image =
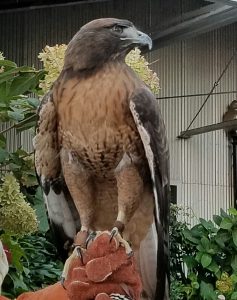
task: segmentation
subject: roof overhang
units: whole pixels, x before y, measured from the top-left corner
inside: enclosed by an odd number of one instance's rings
[[[183,39],[187,39],[212,30],[237,22],[237,0],[216,0],[214,1],[206,1],[207,5],[186,13],[182,14],[182,21],[161,31],[160,31],[155,28],[151,28],[150,34],[154,42],[154,47],[159,48],[163,47],[175,41]]]

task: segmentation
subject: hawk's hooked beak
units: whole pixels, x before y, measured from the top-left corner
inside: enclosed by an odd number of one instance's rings
[[[142,45],[148,46],[148,49],[151,50],[152,48],[152,39],[146,34],[140,31],[137,31],[139,37],[138,41],[139,39],[140,45],[144,46]]]
[[[133,44],[136,44],[142,46],[148,46],[149,50],[151,50],[152,46],[152,39],[146,34],[140,31],[139,31],[134,27],[129,27],[124,29],[124,33],[125,37],[121,37],[120,39],[126,41],[126,40]]]

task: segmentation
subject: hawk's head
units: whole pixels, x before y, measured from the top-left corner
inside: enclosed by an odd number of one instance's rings
[[[124,59],[127,53],[135,47],[138,46],[142,47],[147,46],[150,50],[152,46],[152,40],[148,35],[136,29],[134,25],[130,21],[111,18],[103,18],[101,19],[97,19],[90,22],[85,25],[80,29],[69,43],[65,58],[65,68],[71,67],[75,70],[80,70],[91,69],[102,65],[109,60],[115,60]]]

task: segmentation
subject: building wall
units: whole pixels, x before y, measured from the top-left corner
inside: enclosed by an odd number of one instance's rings
[[[226,209],[233,204],[232,181],[231,150],[225,132],[222,130],[194,136],[186,141],[177,138],[181,131],[185,131],[207,96],[191,96],[159,100],[165,120],[170,145],[171,167],[171,184],[177,185],[177,199],[178,203],[192,208],[195,216],[209,218],[220,211],[220,208]],[[160,97],[209,93],[214,83],[218,78],[237,47],[237,23],[199,36],[192,39],[174,44],[170,46],[153,52],[150,56],[151,61],[158,60],[152,67],[156,70],[160,78],[161,86]],[[191,127],[194,128],[220,122],[228,104],[236,98],[236,93],[232,94],[215,95],[211,96]],[[214,92],[224,92],[237,91],[237,57],[235,57]],[[196,222],[194,217],[190,222]]]
[[[188,140],[180,140],[176,137],[186,128],[205,99],[205,95],[194,97],[177,97],[159,100],[160,105],[165,119],[170,146],[171,162],[171,184],[177,185],[177,197],[178,203],[192,208],[196,216],[209,218],[221,208],[227,209],[232,203],[230,148],[224,131],[218,131],[193,137]],[[67,43],[80,26],[86,22],[97,17],[111,16],[132,19],[141,30],[148,30],[150,26],[159,24],[159,15],[162,17],[158,1],[125,1],[105,1],[100,3],[86,4],[74,6],[33,10],[14,13],[0,14],[0,48],[8,58],[22,64],[40,66],[36,56],[46,44]],[[158,73],[161,81],[161,89],[159,97],[183,96],[191,94],[208,93],[219,76],[237,45],[236,35],[237,25],[233,24],[215,31],[151,52],[148,56],[149,61],[158,61],[152,64],[152,68]],[[228,104],[235,99],[236,94],[225,94],[211,97],[192,126],[197,127],[220,122]],[[215,91],[237,91],[236,69],[237,59],[235,58]],[[32,134],[23,134],[16,139],[12,132],[10,139],[10,147],[22,146],[31,149]],[[179,12],[180,6],[176,0],[176,9],[171,12],[173,17]]]
[[[151,14],[151,10],[154,11],[152,15],[156,15],[156,10],[158,13],[158,7],[154,6],[154,1],[132,0],[125,0],[117,1],[106,0],[97,2],[76,4],[69,6],[51,7],[47,8],[31,9],[20,11],[4,13],[0,13],[0,49],[6,53],[9,59],[13,60],[20,64],[26,63],[40,66],[37,55],[46,45],[52,45],[64,43],[68,43],[71,38],[79,29],[83,24],[96,18],[107,17],[111,17],[126,18],[132,20],[140,28],[144,30],[148,29],[152,23]]]

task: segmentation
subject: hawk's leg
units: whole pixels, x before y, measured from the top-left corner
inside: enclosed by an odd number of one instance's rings
[[[118,192],[118,213],[117,218],[114,224],[114,227],[111,234],[114,235],[122,233],[126,225],[131,219],[138,207],[140,202],[141,196],[143,192],[143,181],[135,164],[131,162],[131,158],[125,157],[121,162],[116,170],[116,176]],[[126,252],[131,252],[127,244],[123,243],[126,249]]]
[[[64,177],[68,188],[80,216],[81,227],[81,231],[84,232],[84,235],[80,235],[80,240],[79,244],[84,247],[90,231],[93,217],[94,213],[93,196],[93,186],[92,179],[90,175],[78,161],[77,157],[75,157],[69,152],[64,151],[62,158],[62,165]],[[67,159],[65,159],[66,154],[67,152]]]
[[[70,152],[63,150],[61,153],[63,174],[68,188],[80,216],[81,228],[80,233],[75,238],[76,247],[65,263],[64,268],[62,275],[62,283],[67,277],[69,267],[71,262],[75,256],[78,256],[83,264],[83,249],[86,248],[86,243],[91,227],[92,219],[94,214],[93,201],[93,189],[91,177],[88,173],[78,161],[77,157],[74,157]]]

